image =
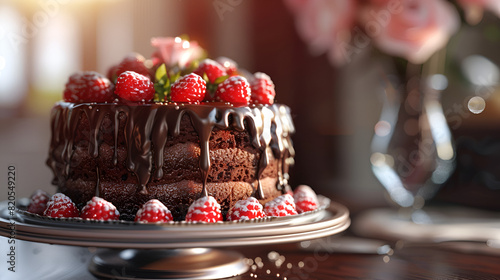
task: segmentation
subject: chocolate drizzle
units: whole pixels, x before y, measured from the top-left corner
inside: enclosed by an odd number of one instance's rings
[[[261,152],[257,170],[254,195],[261,199],[265,197],[259,180],[263,171],[269,163],[270,151],[279,162],[278,173],[279,180],[277,188],[281,189],[287,184],[288,174],[288,165],[293,162],[294,151],[290,137],[294,130],[288,107],[281,105],[242,107],[235,107],[225,104],[204,104],[200,105],[156,103],[152,104],[77,104],[61,102],[54,107],[51,117],[52,138],[47,163],[54,172],[54,184],[64,183],[70,171],[70,161],[75,150],[74,135],[79,129],[79,121],[84,115],[88,120],[90,128],[89,134],[88,153],[95,158],[99,156],[99,148],[103,140],[102,125],[106,115],[114,122],[111,126],[114,130],[114,145],[113,164],[117,165],[118,159],[117,151],[118,143],[120,119],[126,119],[123,131],[127,155],[126,164],[127,169],[136,175],[140,192],[146,195],[148,183],[154,178],[159,179],[163,176],[164,151],[168,136],[178,136],[180,132],[181,120],[185,114],[189,115],[192,124],[199,137],[200,153],[199,161],[200,177],[203,187],[202,195],[209,195],[206,187],[210,166],[209,139],[214,128],[223,129],[248,130],[251,136],[252,145]],[[96,166],[96,191],[99,191],[99,166]]]

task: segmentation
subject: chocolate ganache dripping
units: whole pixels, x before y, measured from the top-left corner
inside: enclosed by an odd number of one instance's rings
[[[168,136],[176,137],[180,134],[182,116],[188,115],[199,138],[200,154],[199,158],[200,178],[203,185],[202,195],[209,195],[206,187],[210,166],[209,139],[214,128],[223,129],[248,130],[252,138],[252,145],[260,151],[260,158],[255,176],[257,185],[254,189],[254,195],[264,199],[264,193],[261,186],[260,179],[263,171],[269,163],[269,151],[278,161],[278,188],[282,189],[287,183],[288,175],[288,165],[293,163],[294,152],[290,136],[294,130],[288,107],[284,105],[257,105],[249,107],[235,107],[225,104],[170,104],[164,103],[142,104],[78,104],[59,102],[52,111],[51,120],[52,136],[47,163],[54,173],[53,184],[58,185],[63,184],[70,172],[71,162],[75,149],[74,137],[79,130],[80,119],[84,117],[88,120],[89,127],[88,144],[88,154],[95,158],[99,157],[99,149],[105,133],[111,134],[111,131],[103,131],[105,116],[112,120],[109,129],[113,129],[114,142],[113,165],[118,163],[118,148],[119,128],[121,117],[126,119],[123,130],[127,155],[126,168],[135,174],[141,193],[148,194],[147,186],[152,178],[160,179],[163,175],[164,151]],[[99,166],[96,166],[96,190],[99,190]]]

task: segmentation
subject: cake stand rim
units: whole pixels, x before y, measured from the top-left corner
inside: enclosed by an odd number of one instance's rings
[[[257,227],[254,232],[246,233],[237,230],[238,224],[229,224],[212,227],[212,235],[202,234],[208,232],[203,230],[203,226],[197,227],[185,227],[183,231],[174,232],[162,231],[166,235],[162,237],[160,232],[153,238],[140,239],[141,234],[148,234],[147,231],[135,231],[125,232],[121,229],[112,230],[108,229],[100,231],[107,233],[100,237],[97,229],[97,235],[89,236],[95,229],[82,233],[80,228],[73,230],[67,228],[59,229],[27,224],[0,216],[0,235],[9,237],[11,233],[9,226],[10,222],[14,221],[16,238],[29,241],[53,244],[91,247],[114,248],[132,248],[136,249],[159,248],[169,249],[178,248],[246,246],[246,245],[288,243],[323,237],[340,233],[350,226],[349,210],[343,205],[332,201],[329,208],[319,211],[320,217],[314,221],[297,221],[297,224],[270,226],[266,228],[265,226]],[[233,227],[232,232],[224,229]],[[248,227],[244,227],[244,231],[248,231]],[[197,239],[193,235],[201,235]],[[186,237],[187,233],[191,234]]]

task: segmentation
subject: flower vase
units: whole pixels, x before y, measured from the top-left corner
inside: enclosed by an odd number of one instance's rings
[[[454,169],[455,153],[451,133],[442,109],[441,100],[441,91],[446,87],[447,81],[444,75],[434,74],[423,79],[418,75],[412,75],[397,79],[386,78],[381,115],[375,126],[375,132],[371,144],[372,155],[370,159],[373,173],[386,190],[391,201],[396,203],[407,217],[417,222],[426,222],[421,219],[428,219],[421,209],[429,198],[433,197],[442,184],[449,178]]]

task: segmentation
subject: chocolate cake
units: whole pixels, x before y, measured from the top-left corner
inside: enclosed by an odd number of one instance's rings
[[[236,106],[226,103],[212,102],[197,104],[158,102],[141,104],[121,103],[83,103],[59,102],[52,110],[51,121],[52,139],[47,163],[54,173],[53,183],[59,191],[67,195],[81,208],[94,196],[99,196],[115,205],[119,211],[122,219],[132,220],[136,212],[147,201],[156,197],[171,210],[175,220],[182,220],[190,204],[206,192],[217,199],[224,213],[239,200],[254,196],[264,203],[282,194],[287,185],[289,165],[293,162],[294,153],[290,136],[294,129],[288,106],[282,105],[258,105]]]
[[[274,104],[275,92],[274,85],[269,76],[259,72],[252,74],[238,67],[234,61],[223,57],[216,61],[204,57],[205,53],[196,43],[177,37],[173,38],[152,38],[152,45],[158,49],[149,60],[137,54],[130,55],[109,69],[107,77],[92,71],[78,72],[70,76],[63,94],[63,101],[56,104],[51,113],[51,127],[52,135],[47,163],[54,173],[53,184],[80,209],[95,196],[118,208],[121,219],[134,220],[135,213],[148,201],[156,199],[169,208],[175,220],[183,220],[190,205],[200,197],[213,196],[224,214],[238,201],[252,196],[265,203],[283,194],[288,187],[288,171],[294,155],[291,138],[294,129],[288,106]]]

